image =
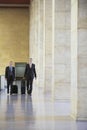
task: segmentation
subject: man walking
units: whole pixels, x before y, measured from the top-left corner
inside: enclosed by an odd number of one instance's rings
[[[9,86],[12,86],[13,84],[13,82],[15,78],[15,67],[13,67],[13,62],[11,60],[9,63],[9,66],[6,67],[5,72],[5,77],[7,81],[7,94],[9,94]]]
[[[26,66],[24,76],[26,78],[27,82],[27,92],[30,96],[32,94],[33,82],[34,76],[36,80],[37,75],[36,77],[36,73],[35,64],[32,63],[32,59],[31,57],[28,64],[26,64]]]

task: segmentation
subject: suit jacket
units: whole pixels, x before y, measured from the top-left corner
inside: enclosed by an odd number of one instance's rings
[[[35,64],[32,64],[31,69],[29,64],[26,64],[24,76],[26,79],[29,79],[31,76],[32,80],[35,76],[36,78],[36,73]]]
[[[15,77],[15,67],[12,67],[12,72],[9,67],[8,65],[5,70],[5,78],[7,78],[7,81],[10,77],[11,75],[12,77],[13,81]]]

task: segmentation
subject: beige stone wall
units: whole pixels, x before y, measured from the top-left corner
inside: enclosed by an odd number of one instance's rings
[[[29,13],[28,8],[0,8],[0,75],[3,75],[4,74],[4,70],[6,66],[7,66],[9,61],[12,60],[15,62],[24,62],[28,61],[29,53],[29,48],[28,50],[29,46]]]

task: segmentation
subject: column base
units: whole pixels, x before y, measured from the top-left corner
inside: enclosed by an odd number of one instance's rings
[[[78,117],[77,115],[71,114],[70,117],[74,119],[72,120],[81,121],[87,121],[87,117]]]

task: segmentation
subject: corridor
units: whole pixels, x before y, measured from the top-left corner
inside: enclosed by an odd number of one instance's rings
[[[87,122],[83,121],[74,121],[70,116],[70,101],[68,100],[53,100],[50,94],[51,93],[43,93],[42,88],[36,88],[38,87],[34,88],[32,96],[26,95],[22,95],[21,96],[20,91],[18,95],[7,95],[6,90],[6,89],[1,91],[0,94],[0,130],[87,130]]]

